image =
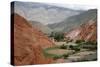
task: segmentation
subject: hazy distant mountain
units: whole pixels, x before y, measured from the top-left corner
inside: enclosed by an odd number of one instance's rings
[[[40,22],[44,24],[49,24],[61,22],[65,19],[71,16],[76,15],[84,11],[79,10],[75,10],[67,8],[57,6],[43,3],[39,3],[33,2],[35,3],[29,2],[22,2],[14,1],[13,4],[14,2],[15,13],[17,13],[22,16],[28,20]]]
[[[58,23],[50,24],[48,26],[55,31],[60,31],[67,32],[74,28],[75,28],[88,21],[97,17],[97,9],[92,9],[87,11],[86,11],[78,15],[72,16],[66,19],[62,22]]]
[[[43,33],[48,34],[50,34],[52,31],[50,28],[43,24],[39,22],[33,21],[28,21],[31,22],[32,25],[36,28],[40,29]]]

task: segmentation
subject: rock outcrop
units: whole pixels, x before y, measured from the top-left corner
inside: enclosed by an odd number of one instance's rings
[[[74,40],[79,40],[92,41],[97,41],[97,22],[94,20],[89,20],[88,22],[81,25],[79,26],[81,27],[76,28],[69,32],[65,34],[66,39],[68,37]]]
[[[81,25],[81,31],[79,35],[78,36],[80,39],[88,41],[97,41],[97,25],[96,21],[90,20],[87,24],[83,25]]]
[[[14,49],[14,57],[12,63],[13,61],[13,65],[21,65],[36,64],[41,64],[52,63],[53,60],[50,58],[49,59],[44,57],[42,49],[43,50],[45,48],[50,47],[54,46],[53,45],[52,41],[47,37],[39,30],[35,28],[30,24],[29,23],[29,22],[22,17],[17,14],[13,14],[12,16],[14,17],[14,22],[11,23],[14,23],[14,45],[13,43],[14,47],[10,49]]]

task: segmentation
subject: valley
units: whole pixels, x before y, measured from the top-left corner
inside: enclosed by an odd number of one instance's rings
[[[78,62],[89,61],[93,61],[97,60],[97,50],[96,52],[97,49],[96,44],[92,44],[90,43],[89,45],[91,46],[89,47],[88,48],[88,44],[82,43],[79,43],[82,45],[78,45],[80,44],[69,42],[71,43],[68,43],[64,44],[66,43],[62,44],[60,42],[61,45],[56,44],[58,45],[55,44],[56,46],[49,48],[44,49],[44,53],[45,57],[50,58],[50,57],[54,59],[55,61],[54,60],[55,63],[58,62],[59,59],[62,59],[64,63],[65,62]],[[90,47],[92,46],[94,46],[94,48]],[[83,46],[86,45],[85,47]]]
[[[14,1],[16,2],[12,2],[13,5],[14,3],[15,11],[13,10],[11,14],[11,18],[13,19],[12,23],[14,26],[14,30],[12,30],[12,33],[14,33],[12,36],[14,43],[13,41],[11,46],[13,56],[12,54],[13,65],[21,65],[40,64],[44,64],[59,63],[76,62],[91,61],[95,61],[98,59],[97,56],[97,50],[98,46],[97,37],[97,9],[78,10],[56,6],[49,4],[33,3],[27,2],[29,3],[24,2],[20,2]]]

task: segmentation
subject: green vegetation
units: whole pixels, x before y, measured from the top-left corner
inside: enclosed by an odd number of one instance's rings
[[[60,32],[52,32],[49,37],[53,37],[56,41],[62,41],[64,38],[64,34]]]
[[[62,45],[58,48],[63,49],[67,49],[67,45],[63,45],[65,44]]]
[[[44,49],[46,51],[56,49],[60,48],[58,47],[60,46],[56,46],[52,47]]]
[[[71,54],[76,54],[74,53],[80,52],[81,49],[92,50],[96,50],[97,48],[97,44],[96,46],[97,42],[93,41],[93,42],[90,41],[78,40],[74,43],[76,44],[74,46],[73,43],[68,45],[66,44],[62,44],[61,46],[57,46],[44,49],[43,52],[45,57],[49,58],[53,58],[55,60],[61,58],[67,59]],[[67,52],[70,50],[72,50],[72,52]]]
[[[88,45],[90,44],[93,45],[97,45],[97,42],[95,41],[88,41],[84,43]]]
[[[50,50],[53,50],[58,49],[58,46],[50,48],[48,48],[44,49],[43,52],[45,56],[46,57],[50,57],[54,58],[61,57],[55,54],[51,54],[47,52]]]
[[[76,40],[76,42],[74,43],[79,44],[85,42],[85,40]]]
[[[56,55],[52,58],[55,60],[63,57],[62,55]]]
[[[89,44],[93,45],[97,45],[97,42],[95,41],[90,41],[80,40],[75,40],[77,41],[74,43],[78,44],[85,44],[89,45]]]
[[[82,40],[78,40],[74,43],[78,44],[78,47],[87,49],[92,50],[98,49],[97,48],[97,42],[95,41],[86,41]]]
[[[62,54],[56,54],[55,52],[55,54],[47,52],[50,50],[56,50],[60,48],[58,47],[53,47],[51,48],[47,48],[43,50],[44,56],[48,58],[53,58],[55,60],[61,58],[67,59],[67,57],[70,56],[66,53]]]
[[[70,55],[67,54],[65,54],[63,55],[64,59],[68,59],[66,58]]]
[[[53,56],[54,61],[55,60],[61,58],[67,59],[69,55],[68,54],[64,54],[62,55],[57,55]]]
[[[80,46],[78,45],[79,46],[74,46],[70,45],[69,47],[71,50],[80,51]]]

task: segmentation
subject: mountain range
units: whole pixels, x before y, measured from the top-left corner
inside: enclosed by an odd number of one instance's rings
[[[67,32],[74,28],[78,27],[82,24],[83,24],[88,21],[92,19],[98,18],[97,17],[97,9],[90,9],[90,10],[83,12],[77,15],[72,16],[64,20],[63,22],[51,24],[48,24],[48,28],[49,27],[55,31]]]
[[[82,10],[75,10],[67,8],[57,6],[44,3],[40,3],[34,2],[35,3],[29,2],[23,2],[15,1],[13,2],[14,4],[14,12],[22,16],[28,20],[31,21],[36,21],[41,23],[45,25],[48,24],[58,23],[63,21],[65,19],[71,16],[76,15],[82,12],[85,12]]]

